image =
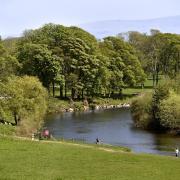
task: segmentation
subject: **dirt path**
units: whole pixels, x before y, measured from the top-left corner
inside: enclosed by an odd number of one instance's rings
[[[103,147],[100,145],[95,146],[93,145],[79,144],[70,142],[58,141],[41,141],[39,142],[46,143],[52,143],[63,144],[72,146],[76,146],[86,148],[96,149],[104,151],[113,153],[117,153],[121,152],[121,153],[125,151],[121,150],[116,150],[108,147],[107,149],[107,147]]]

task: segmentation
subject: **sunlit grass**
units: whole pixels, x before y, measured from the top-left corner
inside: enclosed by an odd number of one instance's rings
[[[65,143],[60,144],[56,143],[50,143],[36,142],[17,140],[0,138],[0,179],[28,179],[44,179],[52,180],[63,179],[91,180],[95,179],[99,180],[103,179],[114,180],[154,180],[179,180],[180,174],[179,168],[180,164],[180,159],[173,157],[169,157],[153,155],[147,155],[143,154],[139,155],[132,153],[117,152],[105,151],[98,148],[91,148]]]

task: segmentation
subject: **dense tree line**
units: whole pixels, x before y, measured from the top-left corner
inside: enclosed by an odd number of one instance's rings
[[[180,72],[180,60],[179,56],[180,50],[179,45],[180,47],[180,35],[176,34],[165,33],[161,33],[160,31],[152,29],[150,35],[133,31],[131,31],[125,34],[119,34],[120,37],[126,37],[126,39],[136,50],[144,70],[147,74],[153,77],[154,86],[158,84],[160,74],[169,77],[173,78],[177,76]]]
[[[96,39],[96,38],[87,32],[77,27],[65,27],[60,25],[48,24],[37,30],[26,31],[20,41],[19,40],[17,57],[22,66],[22,73],[39,77],[45,87],[50,91],[50,88],[52,84],[54,94],[55,85],[59,84],[60,94],[60,98],[67,97],[67,91],[71,91],[71,98],[83,98],[85,93],[86,96],[105,95],[109,95],[116,91],[121,92],[124,86],[133,86],[139,83],[143,83],[145,79],[145,75],[141,67],[141,65],[134,49],[130,44],[117,37],[108,37],[99,42]]]

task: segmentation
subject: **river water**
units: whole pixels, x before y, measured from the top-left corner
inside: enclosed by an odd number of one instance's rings
[[[170,155],[174,156],[174,152],[176,147],[180,147],[180,137],[177,137],[163,134],[159,134],[139,129],[135,127],[132,118],[129,108],[122,108],[120,109],[112,109],[96,111],[83,112],[69,113],[65,113],[48,115],[45,122],[45,126],[49,129],[51,134],[56,138],[73,139],[77,140],[81,140],[90,143],[95,143],[95,139],[99,138],[100,142],[105,144],[109,144],[117,146],[123,146],[131,148],[135,152],[151,153],[156,154]]]

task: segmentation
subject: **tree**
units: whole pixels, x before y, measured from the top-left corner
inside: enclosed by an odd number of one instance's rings
[[[8,54],[4,47],[3,46],[1,42],[0,43],[0,81],[5,81],[9,76],[17,74],[19,69],[20,69],[21,65],[20,64],[16,58]]]
[[[24,36],[19,43],[22,48],[26,43],[40,44],[44,44],[47,48],[54,55],[58,57],[60,62],[59,62],[61,66],[58,74],[55,79],[56,79],[56,83],[60,84],[60,95],[62,98],[62,94],[63,87],[65,90],[65,98],[66,96],[67,88],[71,88],[72,92],[77,91],[76,94],[81,90],[86,89],[84,83],[88,73],[91,68],[92,60],[97,58],[95,56],[97,49],[97,42],[94,36],[91,35],[85,31],[79,28],[73,27],[68,28],[60,25],[48,24],[34,31],[25,31]],[[69,84],[69,74],[76,76],[78,80],[78,83],[73,83]],[[77,84],[76,88],[71,86],[72,84]],[[20,53],[22,50],[20,47],[19,49]]]
[[[174,76],[179,70],[179,49],[178,45],[180,41],[180,37],[179,35],[166,33],[164,34],[157,30],[151,30],[151,34],[149,35],[142,34],[137,32],[130,32],[129,37],[129,43],[135,47],[138,52],[138,56],[141,60],[141,63],[145,71],[148,75],[152,75],[153,79],[153,84],[154,86],[158,84],[159,78],[159,74],[163,74],[166,76]]]
[[[1,118],[6,120],[14,118],[14,121],[16,125],[21,126],[23,131],[24,130],[30,131],[39,128],[43,120],[47,107],[47,93],[37,78],[33,77],[26,76],[22,77],[17,77],[15,76],[7,79],[9,80],[5,83],[0,83],[0,94],[2,98],[0,100],[0,116]]]
[[[5,39],[2,41],[2,43],[9,55],[14,56],[15,56],[17,45],[18,42],[20,38],[18,37],[9,37]]]
[[[143,71],[140,63],[138,59],[135,51],[133,47],[121,39],[114,37],[106,37],[103,42],[100,43],[100,47],[102,54],[108,57],[109,59],[109,68],[112,73],[116,73],[113,76],[119,78],[112,82],[114,83],[114,82],[118,83],[117,86],[121,89],[123,85],[124,84],[129,86],[133,86],[138,83],[142,83],[145,79],[145,75]],[[114,87],[114,85],[111,86]]]
[[[161,61],[162,69],[163,73],[170,76],[170,77],[175,78],[180,72],[180,40],[176,39],[177,40],[170,40],[166,45],[161,51],[160,58],[161,56]]]
[[[53,84],[57,76],[61,69],[59,57],[51,54],[53,53],[49,50],[48,49],[46,45],[27,43],[20,47],[20,49],[18,54],[18,58],[22,64],[22,73],[25,74],[39,77],[39,78],[45,87],[49,90],[51,82]]]
[[[153,126],[158,129],[162,128],[161,127],[160,121],[161,119],[159,115],[160,110],[160,106],[161,102],[169,97],[170,93],[170,82],[166,82],[163,84],[159,84],[154,90],[152,98],[152,115],[154,124]]]

